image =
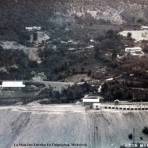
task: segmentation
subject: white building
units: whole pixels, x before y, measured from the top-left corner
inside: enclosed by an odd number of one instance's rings
[[[25,27],[26,30],[31,31],[38,31],[42,29],[40,26],[33,26],[31,27]]]
[[[21,88],[25,87],[25,83],[24,85],[23,81],[3,81],[1,86],[0,84],[0,87],[5,88]]]
[[[84,98],[82,98],[83,105],[90,105],[88,106],[92,107],[94,103],[99,103],[104,99],[100,96],[86,95],[85,94]]]
[[[132,39],[136,40],[135,41],[135,42],[144,41],[142,40],[148,41],[148,29],[143,29],[139,30],[126,30],[119,33],[121,35],[125,37],[127,37],[130,32]]]
[[[133,56],[143,56],[144,54],[144,53],[141,47],[129,47],[125,48],[125,53],[128,54],[132,55]]]
[[[141,26],[141,30],[148,30],[148,26]]]

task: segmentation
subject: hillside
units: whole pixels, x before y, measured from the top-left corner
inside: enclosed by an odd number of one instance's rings
[[[139,111],[133,112],[128,112],[110,111],[112,112],[104,111],[98,111],[94,112],[88,111],[87,112],[81,107],[68,105],[64,110],[64,105],[62,106],[55,106],[54,108],[49,106],[28,106],[22,107],[24,106],[14,107],[2,107],[0,110],[0,118],[3,118],[3,120],[0,120],[0,148],[13,148],[13,144],[17,144],[21,143],[22,144],[26,143],[30,144],[37,143],[37,144],[44,143],[44,144],[49,143],[59,143],[65,144],[63,143],[69,144],[73,143],[78,144],[86,144],[88,145],[83,147],[87,148],[115,148],[115,147],[119,148],[120,145],[124,143],[132,143],[127,136],[132,133],[132,129],[135,128],[136,130],[136,140],[139,140],[139,137],[142,137],[144,141],[148,141],[148,137],[141,133],[144,126],[147,126],[147,111],[137,112]],[[51,146],[50,148],[57,147],[59,146]],[[78,148],[82,148],[82,146],[77,146]],[[30,145],[28,148],[32,148]],[[64,145],[63,148],[67,148]]]
[[[5,31],[10,33],[14,35],[19,32],[19,28],[24,28],[24,26],[40,25],[46,27],[44,28],[49,28],[53,25],[62,25],[87,24],[92,25],[90,24],[105,23],[110,23],[119,25],[124,24],[130,24],[142,22],[147,22],[148,20],[147,16],[148,12],[148,2],[145,0],[136,1],[138,0],[101,0],[61,0],[63,1],[55,0],[56,1],[50,0],[37,0],[39,1],[31,0],[6,0],[4,1],[0,0],[0,28],[3,34],[5,34]]]
[[[148,2],[143,0],[139,1],[135,0],[64,0],[61,1],[57,0],[51,1],[53,0],[8,0],[4,1],[0,0],[0,5],[0,80],[20,80],[63,81],[82,82],[86,80],[94,83],[99,80],[99,83],[93,85],[97,87],[104,81],[109,78],[120,77],[121,81],[113,83],[113,98],[131,99],[133,95],[133,91],[135,91],[135,82],[129,90],[128,82],[126,87],[122,81],[130,79],[129,84],[134,81],[143,82],[147,77],[147,43],[140,43],[136,44],[133,39],[125,38],[119,34],[120,31],[126,29],[140,29],[140,25],[147,25],[148,21],[147,14],[148,16]],[[25,26],[40,26],[42,32],[48,36],[48,40],[40,44],[27,45],[28,41],[30,38],[32,33],[26,31]],[[140,58],[128,56],[125,58],[125,46],[139,46],[143,49],[145,56]],[[139,95],[145,96],[141,98],[147,98],[147,84],[145,84],[145,90]],[[104,93],[110,91],[109,83],[103,93],[110,95],[110,93]],[[136,89],[143,91],[143,86],[139,85]],[[120,90],[115,88],[122,83],[123,85]],[[78,93],[80,99],[82,95],[76,87],[75,89]],[[123,92],[127,92],[130,94],[125,97]],[[133,78],[130,78],[130,74],[133,74]],[[119,92],[115,93],[117,89]],[[111,98],[107,96],[106,98]]]
[[[39,1],[31,0],[8,0],[4,1],[0,0],[1,21],[2,19],[1,24],[16,25],[11,23],[13,22],[22,26],[22,25],[34,23],[41,23],[47,25],[48,21],[52,20],[50,16],[62,16],[66,19],[65,20],[69,18],[74,19],[74,15],[78,17],[83,16],[90,15],[95,18],[98,19],[102,19],[109,20],[112,22],[119,24],[126,22],[128,23],[128,20],[133,19],[133,17],[147,19],[146,14],[147,16],[147,8],[148,2],[145,0],[138,1],[136,0],[104,0],[65,0],[61,1],[57,0],[53,1],[54,0],[37,0]],[[60,23],[61,20],[58,20],[58,18],[55,18],[55,20]]]

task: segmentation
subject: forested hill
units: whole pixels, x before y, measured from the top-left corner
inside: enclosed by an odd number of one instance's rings
[[[26,25],[43,25],[46,27],[50,25],[50,22],[55,22],[53,23],[61,24],[64,22],[72,23],[75,22],[77,23],[78,18],[93,18],[89,20],[92,21],[92,19],[99,20],[103,20],[108,21],[115,24],[130,23],[134,23],[138,21],[143,21],[147,22],[148,18],[146,17],[148,13],[148,1],[144,0],[139,0],[141,1],[135,0],[61,0],[7,0],[0,0],[0,27],[10,27],[15,28]]]

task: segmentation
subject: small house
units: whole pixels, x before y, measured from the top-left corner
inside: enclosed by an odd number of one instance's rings
[[[129,47],[125,48],[125,53],[133,56],[143,56],[144,54],[144,53],[141,47]]]

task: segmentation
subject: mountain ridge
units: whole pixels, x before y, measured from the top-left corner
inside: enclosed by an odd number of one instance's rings
[[[41,25],[45,23],[47,26],[50,21],[51,16],[59,16],[61,15],[65,17],[71,16],[70,17],[75,20],[75,16],[80,17],[82,17],[88,15],[98,20],[101,19],[108,20],[112,23],[118,24],[120,25],[124,23],[129,23],[133,17],[147,21],[147,17],[148,11],[146,10],[148,6],[148,2],[143,0],[142,1],[132,0],[120,0],[120,2],[117,1],[119,0],[111,0],[113,1],[105,0],[106,1],[98,0],[84,0],[75,0],[77,1],[71,0],[65,0],[61,2],[62,1],[56,0],[57,1],[49,0],[39,0],[37,1],[33,0],[27,1],[29,0],[15,0],[13,1],[8,0],[4,1],[0,1],[0,19],[2,20],[0,24],[0,27],[6,27],[6,25],[10,26],[19,25],[17,26],[30,25]]]

